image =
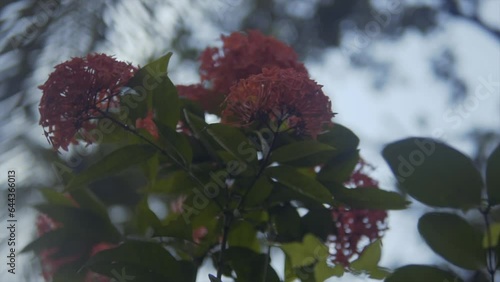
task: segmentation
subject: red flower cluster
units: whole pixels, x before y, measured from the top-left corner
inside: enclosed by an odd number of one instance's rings
[[[201,54],[201,64],[200,68],[202,81],[211,83],[213,90],[218,93],[227,93],[232,85],[240,80],[248,77],[251,75],[261,73],[263,68],[275,67],[284,68],[292,68],[300,72],[308,74],[303,64],[298,61],[298,56],[293,49],[275,38],[266,36],[258,31],[252,30],[246,34],[238,32],[234,32],[229,36],[222,36],[223,46],[220,50],[217,48],[208,48]]]
[[[39,87],[43,92],[39,108],[41,117],[39,122],[45,129],[45,135],[56,150],[60,148],[67,151],[70,143],[77,144],[78,142],[75,137],[77,133],[81,134],[83,139],[90,144],[94,141],[87,133],[96,127],[95,119],[102,117],[101,113],[107,111],[111,108],[116,108],[119,104],[118,96],[122,88],[134,75],[138,68],[127,63],[118,61],[104,54],[91,54],[81,58],[74,58],[56,66],[46,82]]]
[[[59,247],[42,250],[39,255],[42,267],[42,275],[46,281],[51,281],[55,273],[66,266],[84,258],[88,258],[103,250],[109,249],[115,247],[114,245],[103,242],[92,246],[91,250],[81,252],[73,254],[69,254],[63,255],[59,254]],[[61,224],[56,222],[46,215],[44,214],[40,214],[37,219],[36,223],[39,237],[62,226]],[[86,273],[84,281],[87,282],[107,282],[111,281],[109,278],[90,271]]]
[[[248,126],[253,123],[264,124],[270,127],[293,129],[297,135],[308,135],[314,138],[322,131],[325,125],[330,125],[333,116],[330,99],[321,91],[322,86],[310,79],[306,73],[291,69],[272,68],[264,69],[262,73],[241,80],[231,88],[230,92],[226,99],[226,107],[222,115],[222,121],[240,126]]]
[[[332,210],[332,215],[336,229],[336,233],[330,237],[330,242],[334,250],[331,255],[334,263],[339,263],[347,267],[354,255],[360,255],[363,250],[361,244],[363,239],[367,239],[371,243],[382,236],[383,231],[387,229],[386,221],[387,215],[386,210],[351,209],[344,207],[339,207]],[[373,189],[377,189],[379,183],[363,172],[367,164],[361,161],[349,180],[345,185],[354,189],[357,187],[373,187]]]
[[[298,61],[298,56],[293,49],[282,42],[270,36],[266,36],[256,30],[252,30],[247,33],[235,32],[227,36],[222,36],[223,45],[222,48],[206,48],[200,57],[201,64],[200,68],[201,84],[196,84],[188,86],[178,86],[180,96],[199,102],[205,111],[216,114],[220,114],[220,107],[225,97],[230,92],[230,87],[242,79],[247,78],[252,75],[261,73],[264,68],[278,67],[279,68],[292,68],[307,75],[307,71],[303,64]]]

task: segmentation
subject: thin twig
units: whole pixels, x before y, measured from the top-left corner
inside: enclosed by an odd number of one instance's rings
[[[229,212],[231,211],[225,211],[224,214],[223,236],[221,244],[221,248],[218,260],[218,266],[217,277],[221,282],[222,275],[223,265],[222,265],[224,261],[224,255],[226,248],[228,237],[229,230],[232,223],[233,215]]]
[[[490,275],[491,281],[492,282],[496,281],[495,280],[495,267],[496,269],[494,258],[495,258],[495,254],[494,249],[490,246],[492,245],[491,230],[489,219],[490,206],[489,205],[483,210],[484,209],[479,209],[479,210],[483,216],[486,228],[486,234],[488,246],[487,253],[487,270]]]
[[[267,153],[264,157],[261,165],[258,172],[251,185],[245,192],[242,197],[236,209],[240,209],[243,205],[250,191],[253,187],[262,174],[265,168],[267,167],[271,152],[275,144],[275,142],[277,138],[277,132],[271,132],[273,133],[272,138],[272,140]]]

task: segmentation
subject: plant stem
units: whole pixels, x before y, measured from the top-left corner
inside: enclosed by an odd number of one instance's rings
[[[265,168],[267,167],[271,152],[275,144],[275,142],[277,138],[277,132],[273,131],[272,140],[267,153],[264,157],[258,172],[257,173],[251,185],[250,186],[245,192],[240,201],[238,204],[236,209],[240,209],[243,205],[250,191],[253,187],[262,174]]]
[[[223,239],[222,237],[221,248],[218,260],[218,265],[217,278],[222,281],[221,278],[222,278],[222,274],[224,258],[224,251],[225,253],[228,237],[228,235],[230,228],[232,222],[233,216],[230,211],[225,211],[224,214]]]
[[[223,238],[221,244],[221,249],[220,254],[218,260],[218,265],[217,278],[221,280],[222,274],[222,265],[224,258],[224,253],[226,249],[228,235],[234,216],[233,212],[239,210],[243,205],[246,198],[250,191],[257,181],[262,174],[264,170],[267,166],[272,149],[275,143],[277,133],[273,132],[271,144],[267,153],[264,157],[262,162],[256,175],[248,189],[247,189],[236,207],[233,211],[228,210],[228,206],[230,201],[230,196],[226,204],[224,211],[224,217]],[[268,261],[265,267],[265,272],[267,272]],[[268,249],[268,254],[271,247],[269,244]]]
[[[484,210],[480,209],[480,211],[483,216],[486,228],[486,235],[488,244],[487,255],[487,270],[490,276],[492,282],[496,281],[495,280],[495,255],[494,248],[490,246],[492,245],[491,231],[491,227],[490,225],[489,218],[490,206],[488,205]]]

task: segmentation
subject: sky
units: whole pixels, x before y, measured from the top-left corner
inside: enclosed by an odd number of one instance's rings
[[[473,143],[463,137],[472,127],[500,131],[500,44],[497,40],[471,23],[461,20],[446,19],[442,27],[426,35],[413,31],[406,32],[399,40],[393,41],[382,40],[376,35],[369,38],[368,44],[363,47],[379,60],[391,65],[391,72],[386,86],[381,90],[377,90],[372,86],[378,74],[372,70],[352,66],[349,59],[341,49],[327,49],[319,59],[304,61],[312,78],[324,86],[324,92],[331,97],[334,111],[338,113],[334,120],[352,129],[361,139],[360,147],[362,156],[375,167],[373,177],[379,180],[382,189],[395,190],[394,179],[380,152],[385,144],[411,136],[426,136],[440,138],[467,155],[472,155],[474,151]],[[191,9],[172,0],[171,5],[160,5],[153,19],[135,2],[130,1],[120,5],[106,15],[106,22],[114,27],[107,35],[108,41],[96,48],[100,51],[116,55],[117,59],[134,62],[144,62],[152,54],[159,55],[165,51],[163,46],[170,41],[169,37],[181,15],[190,19],[191,24],[198,26],[193,37],[197,45],[220,45],[220,30],[208,21],[207,15],[198,9]],[[414,201],[409,210],[389,212],[389,228],[383,239],[383,253],[380,265],[393,268],[407,264],[427,264],[445,262],[430,250],[418,235],[417,224],[419,216],[430,209]],[[469,92],[465,99],[455,104],[450,104],[447,85],[435,77],[430,68],[429,61],[443,45],[451,45],[456,55],[456,71],[466,82]],[[46,62],[53,62],[39,67],[33,79],[35,85],[42,83],[50,71],[52,65],[77,54],[77,50],[66,47],[57,52],[47,51],[41,54]],[[197,81],[196,65],[179,65],[174,53],[170,74],[174,83],[188,84]],[[201,1],[204,6],[218,18],[237,17],[241,11],[235,7],[243,2],[214,1]],[[480,16],[489,24],[500,28],[500,0],[486,0],[480,11]],[[12,151],[7,164],[0,164],[1,172],[7,167],[22,167],[31,156]],[[21,226],[22,230],[30,230],[35,214],[28,211]],[[39,127],[33,124],[33,139],[42,143],[46,142]],[[24,271],[29,271],[32,259],[30,255],[20,256]],[[32,232],[19,232],[19,240],[27,242],[33,236]],[[333,281],[370,281],[364,278],[347,276]],[[137,26],[149,25],[152,20],[156,23],[147,34]],[[278,253],[272,263],[278,266],[282,264],[282,258]],[[198,281],[205,282],[207,276],[200,273]],[[162,37],[152,36],[161,31]],[[40,97],[34,94],[32,100]],[[52,43],[57,48],[57,40]],[[26,174],[20,177],[33,177]],[[475,214],[466,214],[472,218]]]

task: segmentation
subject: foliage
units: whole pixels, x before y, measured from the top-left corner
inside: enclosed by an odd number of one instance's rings
[[[498,204],[496,198],[500,188],[496,180],[500,169],[498,158],[500,146],[495,149],[488,161],[486,171],[486,181],[482,179],[481,174],[474,166],[472,160],[455,149],[437,140],[426,138],[409,138],[387,145],[383,151],[383,155],[395,175],[402,190],[421,202],[430,206],[450,208],[448,212],[430,212],[425,214],[419,219],[418,226],[419,233],[432,250],[451,263],[464,269],[484,271],[493,282],[498,263],[494,257],[498,257],[498,242],[497,223],[491,223],[491,209]],[[417,265],[409,265],[397,269],[393,274],[388,277],[386,281],[461,281],[456,274],[431,266]],[[479,229],[467,221],[462,214],[471,209],[476,209],[484,216],[485,228]],[[481,196],[488,194],[488,199],[481,200]]]
[[[237,281],[280,281],[278,273],[285,272],[285,281],[321,281],[349,273],[394,281],[418,271],[427,277],[451,277],[449,273],[427,266],[411,266],[400,268],[391,275],[389,270],[379,266],[382,249],[381,237],[386,228],[387,210],[405,209],[409,203],[400,193],[381,190],[377,181],[369,176],[369,166],[359,157],[359,138],[346,127],[332,122],[333,115],[329,99],[308,75],[278,63],[272,67],[254,59],[250,73],[240,72],[230,88],[220,87],[220,71],[239,66],[238,56],[233,56],[243,43],[252,45],[253,54],[280,51],[284,44],[253,31],[249,35],[239,34],[226,37],[219,64],[203,70],[201,81],[195,88],[177,87],[166,74],[171,52],[139,69],[126,83],[120,80],[120,91],[80,81],[81,95],[92,105],[72,114],[75,123],[41,124],[57,132],[59,138],[69,143],[54,143],[55,150],[82,141],[87,143],[108,142],[106,155],[65,181],[62,194],[44,189],[46,203],[36,206],[45,224],[37,239],[25,247],[25,251],[34,251],[51,270],[44,275],[47,280],[84,281],[115,279],[145,281],[194,281],[204,260],[211,260],[216,271],[208,277],[210,281],[225,281],[230,277]],[[388,145],[383,153],[405,192],[426,204],[465,210],[479,207],[483,180],[468,158],[452,148],[432,140],[413,138]],[[433,250],[454,264],[470,269],[490,268],[491,262],[486,260],[482,234],[457,214],[429,213],[419,221],[419,231]],[[131,174],[138,178],[137,200],[127,206],[132,216],[125,222],[114,222],[107,211],[108,206],[89,187],[103,178]],[[489,162],[487,181],[489,195],[494,199],[498,182],[491,172],[498,170],[498,149]],[[281,270],[270,266],[272,248],[285,253],[285,267]],[[400,157],[409,155],[408,165],[419,166],[407,174],[401,174]],[[100,65],[89,62],[95,76],[121,77],[121,73],[100,72]],[[109,93],[121,99],[112,107],[100,106]],[[221,113],[222,121],[208,124],[204,112]],[[205,108],[213,94],[223,98],[217,109]],[[303,67],[291,49],[286,49],[291,65]],[[154,198],[169,211],[162,215],[149,200]],[[102,131],[102,140],[89,139],[89,132]],[[103,119],[115,125],[112,131],[102,128]],[[244,119],[227,119],[226,107],[231,107],[230,116],[241,115]],[[215,77],[219,84],[200,83]],[[487,252],[498,248],[488,240]],[[44,91],[44,98],[62,94]],[[66,114],[71,108],[50,108]],[[493,199],[484,212],[487,217],[490,205],[497,204]],[[48,98],[41,101],[41,110],[47,104]],[[257,44],[263,40],[274,48]],[[72,61],[60,64],[61,69]],[[67,115],[50,114],[63,118]]]

